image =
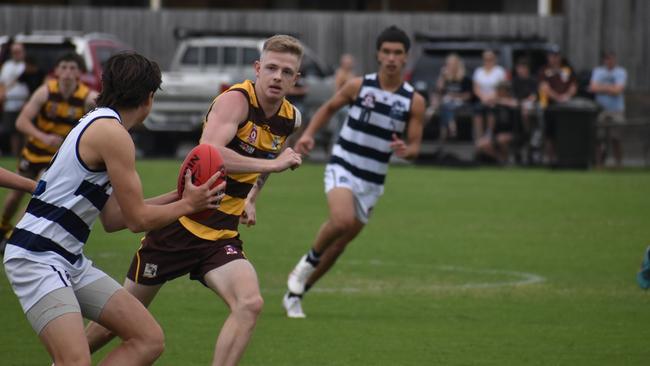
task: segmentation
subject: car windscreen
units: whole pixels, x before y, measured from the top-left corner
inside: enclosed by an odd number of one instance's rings
[[[37,44],[25,43],[25,51],[28,56],[33,59],[39,68],[48,74],[53,71],[56,61],[66,53],[75,52],[75,48],[71,43],[55,44]]]

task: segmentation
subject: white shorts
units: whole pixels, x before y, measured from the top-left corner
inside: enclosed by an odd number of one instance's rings
[[[92,266],[92,262],[83,256],[78,260],[82,263],[75,263],[75,266],[65,266],[60,262],[44,263],[21,257],[14,257],[4,260],[5,272],[13,289],[19,300],[23,310],[26,314],[43,298],[54,291],[63,288],[70,288],[78,298],[81,289],[101,279],[109,277],[102,271]],[[94,307],[100,306],[100,310],[86,311],[80,311],[87,316],[91,313],[95,313],[92,317],[97,317],[110,296],[121,287],[116,281],[110,280],[115,283],[108,286],[104,283],[102,293],[95,294],[100,298],[99,303],[95,302]],[[6,249],[11,250],[14,245],[8,245]],[[83,302],[93,302],[90,298]],[[89,297],[84,294],[84,298]],[[99,281],[102,283],[107,281]]]
[[[383,185],[374,184],[361,179],[355,176],[347,170],[339,165],[335,164],[328,164],[325,169],[324,179],[325,187],[325,194],[334,188],[346,188],[352,191],[355,198],[356,212],[356,216],[362,223],[367,224],[373,209],[379,198],[383,193],[384,189]]]

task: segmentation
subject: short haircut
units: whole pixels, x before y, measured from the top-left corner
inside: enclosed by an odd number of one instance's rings
[[[614,58],[616,58],[616,53],[614,51],[610,50],[606,50],[602,53],[602,57],[603,59],[611,57]]]
[[[516,63],[516,66],[521,66],[530,67],[530,62],[528,58],[524,57],[520,58],[519,58]]]
[[[264,42],[262,52],[269,51],[294,54],[298,57],[298,60],[302,60],[304,49],[302,45],[299,40],[294,37],[287,35],[283,35],[275,35],[269,38]]]
[[[69,52],[64,54],[58,58],[55,64],[55,67],[57,67],[63,62],[72,62],[76,63],[78,68],[83,72],[87,71],[85,62],[83,58],[78,54],[74,52]]]
[[[133,109],[142,105],[148,100],[150,93],[154,92],[160,88],[161,82],[161,72],[158,64],[135,52],[130,51],[116,54],[109,58],[106,62],[103,68],[102,79],[102,89],[97,99],[96,103],[98,107],[110,107],[116,109]]]
[[[410,48],[410,40],[407,34],[401,29],[394,25],[392,25],[381,32],[376,41],[376,49],[379,50],[384,42],[394,42],[403,44],[406,52],[408,52]]]

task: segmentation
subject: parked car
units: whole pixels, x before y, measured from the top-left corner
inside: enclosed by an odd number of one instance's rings
[[[13,42],[19,42],[24,44],[28,56],[32,57],[39,67],[47,73],[52,72],[56,60],[67,52],[75,52],[82,56],[85,62],[87,71],[82,75],[82,81],[95,90],[100,90],[101,80],[102,64],[111,56],[117,52],[131,48],[113,35],[101,33],[86,33],[66,31],[33,31],[35,32],[17,34],[12,36],[0,36],[0,63],[9,57],[8,46]]]
[[[186,150],[196,143],[204,116],[210,103],[214,97],[234,84],[249,79],[255,79],[253,63],[259,59],[264,40],[270,35],[259,33],[222,33],[187,31],[176,31],[176,35],[180,40],[168,71],[163,73],[161,90],[157,94],[153,109],[144,123],[145,127],[155,133],[140,137],[147,154],[161,155],[171,153],[182,157]],[[331,96],[334,90],[332,71],[306,46],[301,68],[303,82],[308,91],[302,104],[303,119],[307,119],[319,105]]]

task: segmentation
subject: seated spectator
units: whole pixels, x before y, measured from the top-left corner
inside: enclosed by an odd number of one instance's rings
[[[519,115],[518,102],[512,95],[510,82],[502,81],[496,88],[496,93],[493,102],[494,117],[495,124],[488,132],[479,138],[477,145],[477,153],[488,157],[502,164],[508,163],[510,147],[514,137],[515,129],[519,122]]]
[[[559,51],[555,50],[548,53],[547,58],[547,63],[540,72],[539,77],[539,91],[540,105],[544,108],[568,102],[577,93],[577,82],[575,74],[570,66],[565,63]],[[556,162],[556,157],[555,144],[557,120],[555,114],[551,111],[547,110],[544,116],[545,129],[545,145],[547,162],[553,166]]]
[[[490,133],[490,129],[495,123],[494,110],[496,99],[496,89],[497,85],[506,79],[506,72],[501,66],[497,65],[496,54],[490,50],[485,50],[482,56],[483,62],[483,66],[476,69],[473,75],[473,89],[474,93],[478,99],[475,109],[474,115],[473,130],[475,142],[486,133]]]
[[[530,66],[527,59],[522,58],[518,60],[515,66],[515,72],[512,79],[512,91],[513,97],[517,100],[521,114],[520,119],[521,123],[518,127],[516,134],[517,143],[519,150],[526,149],[528,163],[534,163],[540,160],[534,152],[541,148],[542,142],[542,134],[540,126],[539,118],[537,118],[537,124],[533,125],[531,119],[536,116],[538,110],[537,101],[538,81],[530,74]],[[521,160],[521,155],[518,159]]]
[[[525,59],[523,59],[518,61],[515,67],[515,74],[512,80],[512,90],[513,96],[518,102],[521,109],[523,126],[526,132],[530,132],[530,124],[529,117],[534,112],[537,99],[538,81],[531,76],[529,62]]]
[[[457,131],[455,118],[457,109],[469,102],[472,96],[472,83],[469,77],[466,76],[466,72],[464,64],[461,58],[457,54],[453,53],[446,57],[445,65],[441,69],[436,85],[436,90],[432,97],[432,105],[439,111],[440,131],[441,140],[445,140],[449,137],[455,137]]]
[[[603,111],[599,114],[598,121],[599,141],[597,145],[596,158],[596,166],[601,168],[604,164],[606,156],[606,147],[611,145],[616,163],[616,167],[621,167],[623,154],[622,150],[621,137],[622,132],[620,128],[612,128],[610,124],[623,124],[625,119],[624,112],[625,114],[624,92],[627,76],[626,70],[622,67],[617,65],[616,55],[612,52],[606,52],[603,56],[603,65],[596,67],[593,71],[589,87],[589,91],[595,94],[595,99]]]

